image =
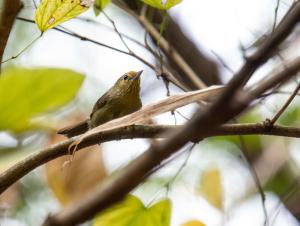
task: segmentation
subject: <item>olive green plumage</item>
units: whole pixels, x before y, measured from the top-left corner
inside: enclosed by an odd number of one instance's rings
[[[119,78],[112,88],[111,88],[102,96],[98,100],[95,104],[91,113],[89,119],[79,123],[59,130],[58,133],[71,137],[82,134],[88,130],[109,121],[126,115],[136,111],[140,109],[142,105],[140,97],[140,76],[142,73],[142,71],[136,72],[130,71]]]

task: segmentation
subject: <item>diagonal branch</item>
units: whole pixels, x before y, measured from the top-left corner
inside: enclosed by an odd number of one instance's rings
[[[227,104],[227,102],[240,87],[246,84],[251,77],[254,72],[273,55],[275,50],[277,46],[283,42],[292,31],[296,25],[299,21],[300,13],[300,2],[295,2],[279,24],[272,34],[268,36],[254,53],[246,58],[246,62],[236,74],[233,78],[228,85],[228,88],[221,97],[212,108],[216,107],[220,107]]]

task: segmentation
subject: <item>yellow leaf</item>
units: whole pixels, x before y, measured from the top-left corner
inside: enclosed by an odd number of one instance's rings
[[[76,153],[72,162],[67,164],[65,163],[70,160],[70,156],[64,156],[60,158],[54,160],[46,164],[46,172],[49,186],[61,204],[65,206],[70,204],[81,199],[90,192],[103,181],[107,174],[105,169],[104,164],[101,153],[100,146],[93,146],[87,148],[84,150]],[[58,142],[58,137],[55,137],[51,143],[55,143]]]
[[[182,226],[204,226],[206,225],[201,222],[197,220],[191,220],[186,222],[182,224],[180,225]]]
[[[126,199],[118,204],[110,208],[96,216],[94,220],[93,226],[142,226],[169,226],[170,224],[171,203],[169,199],[165,199],[160,201],[149,207],[144,206],[140,199],[132,195],[128,195]]]
[[[41,4],[39,6],[36,11],[35,18],[36,23],[42,32],[47,30],[59,24],[75,17],[87,10],[92,4],[94,0],[42,0]]]
[[[221,182],[221,177],[220,173],[218,169],[209,169],[205,171],[204,171],[202,175],[200,187],[200,194],[211,204],[217,208],[221,210],[223,209],[223,188]]]

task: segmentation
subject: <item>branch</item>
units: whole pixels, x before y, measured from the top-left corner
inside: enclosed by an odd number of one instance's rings
[[[1,68],[1,64],[5,48],[15,19],[22,7],[20,0],[5,0],[3,4],[3,11],[1,15],[0,22],[0,70]]]
[[[274,54],[277,46],[283,42],[292,31],[299,20],[300,14],[300,2],[295,2],[279,24],[272,34],[268,36],[254,53],[246,58],[246,62],[245,63],[233,78],[228,85],[228,88],[221,97],[215,104],[212,108],[217,107],[221,109],[226,105],[228,101],[241,86],[245,85],[255,71]]]
[[[34,169],[40,166],[53,159],[60,157],[60,156],[69,154],[68,148],[75,140],[75,138],[71,138],[67,140],[39,151],[32,154],[9,169],[1,174],[0,175],[0,194],[11,185],[25,175]],[[79,149],[82,148],[109,141],[122,139],[145,138],[151,138],[158,134],[174,127],[170,126],[161,126],[157,127],[147,126],[127,126],[120,128],[107,131],[97,134],[100,136],[90,136],[88,140],[80,144]]]
[[[268,59],[272,54],[274,49],[287,37],[294,27],[297,22],[300,15],[300,3],[296,1],[289,13],[278,26],[273,33],[261,46],[254,54],[247,58],[246,63],[234,77],[221,97],[210,106],[202,111],[197,113],[188,123],[177,130],[173,130],[167,134],[168,138],[163,141],[153,145],[121,171],[111,180],[84,200],[66,209],[55,215],[48,218],[44,225],[58,226],[62,225],[66,226],[71,225],[75,225],[93,217],[95,214],[122,199],[129,192],[145,179],[149,172],[160,164],[164,160],[168,158],[187,143],[189,141],[198,139],[209,136],[214,131],[218,129],[218,125],[226,122],[236,116],[248,107],[251,102],[274,86],[287,80],[293,76],[300,68],[300,58],[297,59],[286,69],[273,76],[269,79],[260,83],[255,89],[249,89],[239,93],[240,89],[250,78],[254,71]],[[267,127],[267,131],[272,131],[273,129]]]
[[[15,182],[28,173],[38,167],[58,157],[69,154],[68,150],[69,146],[75,141],[74,137],[67,140],[47,148],[41,150],[34,153],[12,167],[0,175],[0,194]],[[139,138],[167,138],[165,132],[170,131],[178,130],[182,128],[182,126],[161,125],[132,125],[99,133],[88,137],[85,141],[80,144],[79,149],[89,146],[114,140]],[[206,137],[232,135],[269,135],[291,137],[300,137],[300,129],[291,127],[275,126],[270,130],[263,124],[233,124],[222,126],[211,132],[211,134],[207,134]],[[198,139],[205,138],[199,135]]]
[[[273,76],[268,80],[261,82],[254,90],[250,89],[238,95],[226,102],[225,108],[215,108],[221,106],[215,103],[210,107],[202,112],[197,114],[186,124],[179,129],[169,132],[166,140],[153,144],[151,147],[125,167],[112,179],[97,190],[92,193],[87,197],[71,207],[67,208],[53,216],[49,216],[42,226],[69,226],[81,223],[91,218],[96,214],[108,207],[124,198],[127,194],[150,175],[151,170],[160,165],[162,161],[166,160],[182,147],[189,141],[199,140],[212,135],[214,131],[222,127],[216,127],[220,123],[225,122],[241,113],[249,104],[252,101],[271,88],[284,81],[286,81],[294,75],[300,68],[300,58],[291,63],[288,68]],[[265,134],[268,131],[273,131],[273,128],[262,126],[266,129]],[[276,126],[275,128],[281,128]]]

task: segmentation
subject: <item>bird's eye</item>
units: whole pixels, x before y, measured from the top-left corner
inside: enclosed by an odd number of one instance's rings
[[[127,80],[128,79],[128,75],[124,75],[124,78],[122,79]]]

